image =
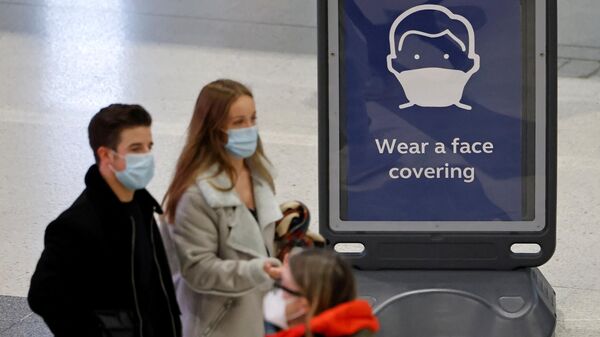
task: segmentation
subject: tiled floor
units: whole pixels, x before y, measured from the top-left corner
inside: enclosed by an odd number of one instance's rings
[[[41,337],[52,336],[41,318],[30,311],[25,298],[20,297],[0,296],[0,311],[2,315],[0,318],[0,336],[23,337],[31,337],[29,336]]]
[[[317,219],[317,135],[316,0],[271,1],[267,0],[130,0],[0,0],[0,238],[0,332],[0,336],[47,336],[48,332],[41,321],[29,311],[24,299],[31,274],[42,248],[43,231],[48,222],[69,205],[81,190],[83,176],[92,159],[86,140],[86,127],[90,117],[101,107],[113,102],[141,102],[156,119],[153,128],[158,167],[150,189],[159,199],[165,191],[198,90],[206,83],[220,77],[239,79],[250,85],[256,96],[261,133],[269,155],[279,170],[277,184],[280,199],[300,198],[313,210],[313,219]],[[541,269],[557,291],[559,318],[557,337],[600,337],[600,293],[597,243],[600,237],[597,221],[600,217],[600,134],[597,129],[600,115],[600,24],[595,13],[600,13],[600,3],[595,0],[560,0],[559,145],[558,247],[554,258]]]

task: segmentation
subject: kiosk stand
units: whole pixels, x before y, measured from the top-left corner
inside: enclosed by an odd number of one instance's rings
[[[356,274],[361,297],[371,302],[381,325],[379,336],[441,337],[506,337],[510,336],[545,337],[553,336],[556,322],[556,313],[554,291],[537,268],[522,268],[510,271],[420,271],[399,270],[377,271],[358,271]]]
[[[556,320],[554,292],[537,267],[548,261],[554,252],[556,227],[556,0],[330,0],[318,2],[319,58],[319,122],[320,230],[332,248],[346,256],[357,269],[360,296],[370,300],[382,326],[381,336],[465,337],[478,336],[553,336]]]

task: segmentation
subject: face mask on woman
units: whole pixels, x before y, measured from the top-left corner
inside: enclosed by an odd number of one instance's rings
[[[126,164],[126,168],[122,171],[117,171],[111,166],[112,169],[118,181],[122,183],[126,188],[133,191],[145,188],[148,185],[154,174],[154,158],[152,153],[138,154],[128,154],[123,156],[113,151],[114,154],[125,158]]]
[[[287,299],[283,297],[284,290],[280,289],[274,289],[266,294],[263,300],[263,306],[264,320],[280,328],[285,329],[289,328],[287,322],[298,318],[305,314],[304,310],[300,310],[294,313],[289,317],[286,316],[286,307],[298,299],[296,298],[289,298]]]
[[[258,138],[258,130],[256,126],[252,126],[254,127],[235,129],[230,129],[227,131],[228,137],[228,141],[225,147],[229,152],[238,157],[243,158],[247,158],[253,155],[256,150]]]

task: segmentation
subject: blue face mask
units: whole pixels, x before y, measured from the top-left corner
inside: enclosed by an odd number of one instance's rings
[[[256,126],[238,129],[231,129],[227,131],[228,137],[228,141],[225,147],[229,152],[238,157],[243,158],[247,158],[253,155],[256,150],[258,138],[258,130]]]
[[[145,188],[153,177],[154,173],[154,157],[150,152],[145,154],[129,154],[125,155],[126,167],[124,171],[119,171],[113,170],[117,179],[128,189],[133,191]],[[115,154],[120,155],[115,152]]]

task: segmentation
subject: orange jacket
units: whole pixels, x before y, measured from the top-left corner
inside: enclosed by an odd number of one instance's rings
[[[328,337],[335,337],[350,336],[362,330],[369,330],[376,333],[379,329],[379,324],[376,317],[373,314],[370,306],[365,300],[354,300],[349,302],[343,303],[331,309],[325,311],[313,318],[310,322],[310,326],[312,333]],[[300,337],[305,335],[306,324],[300,324],[266,337]]]

